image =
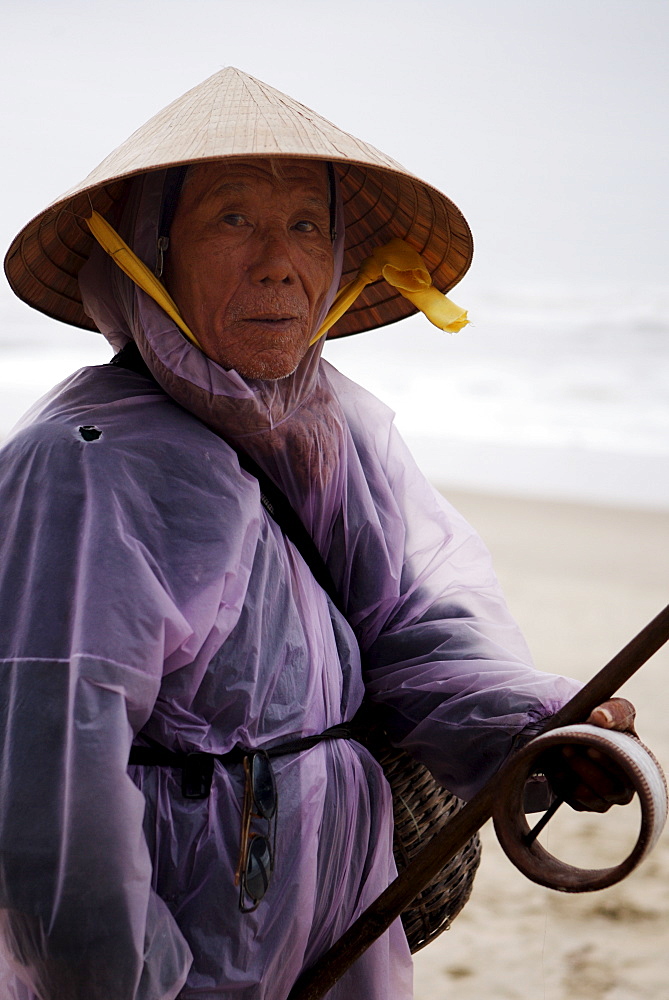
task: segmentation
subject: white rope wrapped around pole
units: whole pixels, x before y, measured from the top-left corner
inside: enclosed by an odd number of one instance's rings
[[[668,809],[666,780],[659,764],[650,751],[636,738],[628,734],[584,724],[578,724],[555,729],[536,737],[509,761],[493,816],[496,834],[503,849],[513,864],[529,879],[541,885],[563,892],[583,892],[599,890],[619,882],[631,872],[651,850],[657,841],[666,822]],[[536,838],[532,838],[522,804],[526,781],[533,775],[541,772],[540,760],[547,750],[567,746],[579,745],[594,749],[609,757],[627,776],[639,799],[641,818],[638,838],[631,852],[620,864],[602,869],[582,869],[559,860],[546,850]]]

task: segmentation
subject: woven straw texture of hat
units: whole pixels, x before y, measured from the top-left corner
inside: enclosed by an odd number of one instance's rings
[[[15,238],[5,258],[6,275],[15,293],[28,304],[50,316],[79,327],[96,329],[81,305],[77,276],[94,242],[85,222],[92,206],[103,215],[123,197],[130,177],[172,165],[231,158],[272,157],[301,157],[333,162],[340,178],[346,221],[346,243],[342,284],[350,280],[372,248],[395,237],[404,239],[422,254],[437,289],[447,293],[467,272],[472,256],[472,238],[464,217],[451,201],[384,154],[340,129],[289,97],[232,67],[218,72],[165,108],[126,140],[83,180],[30,222]],[[360,332],[397,321],[417,310],[384,280],[369,285],[355,303],[329,333],[333,337]]]

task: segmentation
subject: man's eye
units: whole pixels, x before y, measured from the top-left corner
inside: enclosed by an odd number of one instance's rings
[[[229,225],[237,227],[245,225],[245,220],[243,216],[239,214],[235,213],[230,213],[223,216],[223,222]]]
[[[317,230],[316,224],[307,220],[299,220],[294,226],[295,229],[301,232],[313,232]]]

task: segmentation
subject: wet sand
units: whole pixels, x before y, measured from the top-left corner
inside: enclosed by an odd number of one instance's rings
[[[667,1000],[669,996],[669,828],[665,831],[651,856],[622,883],[599,892],[575,895],[560,894],[531,883],[506,860],[489,823],[483,831],[483,859],[471,900],[450,930],[416,956],[415,1000]],[[480,531],[490,548],[510,606],[524,630],[538,666],[587,680],[669,602],[669,512],[638,511],[466,494],[445,490],[447,496]],[[597,818],[560,810],[548,830],[547,848],[570,863],[598,867],[616,864],[629,853],[638,829],[638,811],[633,804]],[[624,693],[637,705],[639,734],[669,770],[669,647],[663,649],[625,686]]]

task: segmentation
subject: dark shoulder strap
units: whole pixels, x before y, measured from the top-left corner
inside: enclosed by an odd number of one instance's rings
[[[259,481],[261,501],[265,509],[299,551],[319,585],[324,589],[337,608],[343,613],[342,603],[330,571],[307,529],[283,492],[248,454],[231,442],[226,441],[237,453],[240,465],[243,469]],[[134,342],[130,342],[112,359],[111,364],[130,370],[154,380],[151,373]]]
[[[112,359],[110,363],[112,365],[123,368],[144,376],[155,382],[155,380],[144,360],[135,342],[130,340]]]
[[[296,547],[306,562],[319,585],[324,589],[337,608],[343,612],[339,595],[330,572],[320,552],[300,518],[281,489],[266,474],[249,455],[232,445],[236,450],[241,467],[258,480],[261,493],[261,502],[266,510]]]

